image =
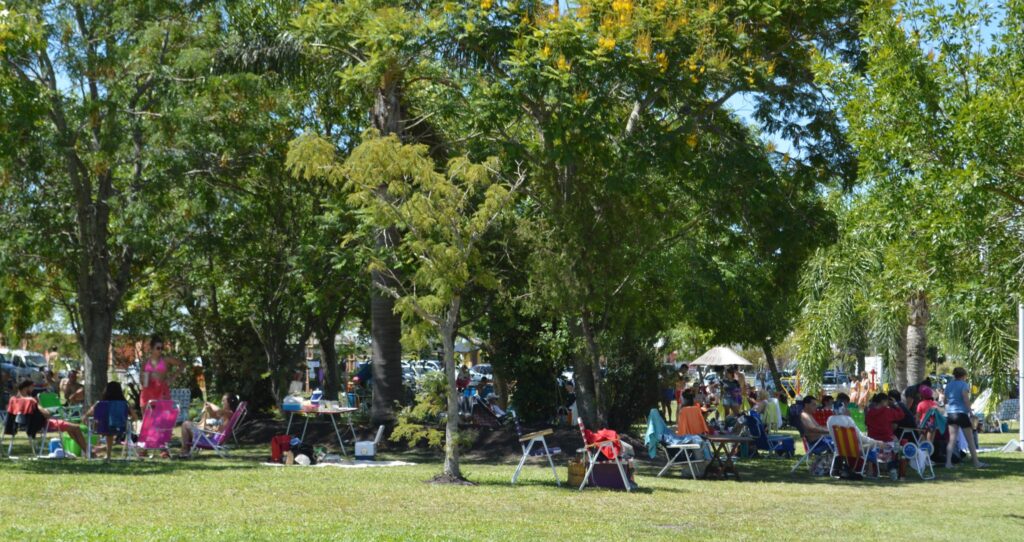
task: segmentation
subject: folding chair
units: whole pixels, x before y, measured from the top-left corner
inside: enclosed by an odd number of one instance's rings
[[[746,425],[751,437],[755,439],[755,445],[758,450],[768,451],[777,456],[791,458],[795,453],[795,444],[792,437],[770,435],[767,428],[756,411],[752,410],[747,413],[746,421]]]
[[[234,428],[238,421],[244,414],[247,408],[247,403],[243,401],[238,406],[227,423],[222,426],[218,431],[214,431],[198,427],[198,423],[193,429],[193,439],[190,453],[193,454],[200,449],[207,449],[212,450],[221,457],[226,457],[228,450],[226,442],[233,432]]]
[[[63,419],[64,414],[62,405],[58,394],[50,392],[40,392],[37,396],[38,405],[49,412],[52,418],[59,419]],[[48,424],[44,425],[41,440],[42,445],[38,452],[40,456],[45,455],[48,430]],[[58,438],[63,442],[63,432],[58,429]]]
[[[478,427],[484,428],[495,429],[501,426],[502,422],[487,405],[481,400],[471,399],[471,424]]]
[[[835,447],[829,471],[830,476],[837,477],[834,473],[836,464],[839,458],[843,458],[847,463],[852,471],[864,476],[868,461],[874,461],[876,466],[876,476],[878,472],[877,449],[877,441],[864,438],[853,419],[848,416],[838,415],[829,416],[827,425]]]
[[[93,415],[88,426],[87,448],[86,455],[87,459],[92,459],[92,434],[104,435],[109,440],[119,436],[123,438],[124,454],[124,459],[130,459],[129,450],[134,447],[129,420],[129,407],[127,401],[98,401],[93,409]]]
[[[179,413],[176,422],[180,424],[181,423],[188,419],[190,405],[191,405],[191,388],[175,388],[171,390],[171,400],[176,403]]]
[[[626,491],[631,491],[631,485],[622,462],[619,444],[619,439],[588,442],[588,440],[594,440],[593,434],[588,436],[589,431],[585,427],[582,418],[578,418],[577,421],[585,446],[577,451],[584,454],[587,464],[587,469],[579,488],[580,492],[591,479],[594,467],[598,461],[599,455],[604,454],[608,460],[616,465]]]
[[[702,459],[691,458],[691,452],[704,452],[707,448],[707,442],[699,435],[679,435],[671,431],[657,409],[651,409],[648,419],[648,429],[646,437],[649,454],[652,459],[656,457],[658,448],[664,449],[667,462],[657,475],[661,476],[674,465],[685,461],[693,479],[697,479],[696,469],[693,464],[706,462],[706,456],[702,454]]]
[[[1004,422],[1007,424],[1007,428],[1009,428],[1009,422],[1018,421],[1019,413],[1019,399],[1008,399],[1001,402],[993,415],[995,424],[998,432],[1003,433],[1004,431],[1002,427]]]
[[[138,440],[130,448],[138,448],[144,450],[164,449],[170,455],[169,445],[179,412],[175,402],[171,400],[160,400],[158,401],[151,401],[146,405]]]
[[[513,416],[513,422],[523,453],[520,461],[511,479],[511,483],[515,484],[528,458],[533,457],[545,457],[548,461],[555,479],[557,487],[560,487],[560,481],[555,467],[553,461],[552,456],[561,453],[561,449],[557,447],[549,447],[546,442],[545,436],[553,434],[553,430],[549,428],[539,431],[523,434],[521,426],[518,417]],[[541,448],[534,450],[534,446],[539,443]]]
[[[796,403],[790,407],[789,416],[790,424],[794,426],[799,432],[805,450],[805,454],[801,456],[791,469],[791,473],[795,472],[802,463],[806,462],[809,469],[812,469],[812,464],[809,459],[816,455],[834,454],[835,450],[831,437],[827,435],[823,435],[812,442],[808,440],[803,426],[800,420],[800,415],[802,412],[802,405]]]
[[[247,408],[245,411],[243,411],[231,432],[231,437],[236,446],[240,445],[237,439],[237,434],[244,425],[248,412]],[[379,441],[379,439],[376,440]]]
[[[934,447],[931,442],[925,441],[920,443],[910,442],[904,445],[901,449],[902,454],[907,460],[909,466],[918,473],[922,480],[930,480],[935,478],[935,475],[931,456],[934,451]]]
[[[39,448],[35,447],[38,434],[46,428],[46,421],[39,410],[35,398],[10,397],[7,407],[7,414],[4,424],[4,428],[0,435],[0,447],[2,444],[4,435],[9,435],[11,439],[7,449],[7,458],[11,457],[14,441],[19,431],[25,434],[30,446],[33,456],[37,456],[37,451],[42,448],[42,440],[40,439]]]

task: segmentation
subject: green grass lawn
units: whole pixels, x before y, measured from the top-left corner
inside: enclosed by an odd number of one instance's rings
[[[804,470],[790,476],[791,460],[758,459],[741,462],[742,481],[697,481],[681,478],[679,470],[657,479],[655,463],[641,463],[637,480],[642,489],[634,493],[587,489],[582,492],[554,486],[550,471],[536,463],[526,468],[518,486],[508,485],[515,464],[465,464],[464,471],[476,487],[435,486],[423,482],[441,469],[436,459],[407,456],[393,458],[418,462],[417,466],[367,469],[268,467],[258,465],[267,450],[253,447],[236,450],[227,461],[208,454],[190,461],[150,460],[130,463],[71,460],[0,460],[0,540],[470,540],[603,540],[786,539],[817,540],[914,539],[937,540],[1013,540],[1024,534],[1024,454],[984,454],[990,468],[980,471],[967,467],[937,471],[939,479],[922,483],[914,473],[908,481],[871,480],[851,482],[812,477]],[[983,446],[1006,442],[1010,435],[984,435]],[[558,471],[565,477],[564,457]]]

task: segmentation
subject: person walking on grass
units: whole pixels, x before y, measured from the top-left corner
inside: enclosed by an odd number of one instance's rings
[[[949,428],[949,440],[946,451],[945,466],[948,470],[953,468],[952,460],[953,452],[958,449],[959,433],[963,432],[967,443],[974,468],[982,468],[987,466],[978,460],[976,447],[970,415],[970,387],[966,380],[967,372],[963,367],[957,367],[953,372],[954,379],[945,386],[947,424]]]

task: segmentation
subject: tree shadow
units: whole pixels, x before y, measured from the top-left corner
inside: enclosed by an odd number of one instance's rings
[[[251,470],[258,467],[259,463],[247,462],[216,462],[188,460],[148,459],[129,460],[115,459],[109,461],[101,460],[84,460],[66,459],[60,460],[24,458],[0,461],[0,469],[38,475],[108,474],[118,476],[164,475],[183,471],[202,472]]]

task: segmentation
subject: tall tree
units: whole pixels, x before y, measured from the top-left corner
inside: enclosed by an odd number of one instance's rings
[[[333,166],[333,177],[347,185],[352,203],[364,212],[368,221],[377,226],[397,224],[403,237],[401,246],[378,247],[372,267],[388,275],[388,282],[377,286],[383,294],[394,299],[401,314],[414,325],[408,332],[412,334],[432,333],[438,336],[442,345],[447,386],[447,406],[444,471],[439,481],[463,482],[458,452],[459,394],[456,387],[455,338],[461,324],[460,317],[466,294],[473,285],[496,287],[499,281],[494,271],[485,267],[484,251],[496,249],[485,245],[487,232],[510,208],[515,191],[524,180],[520,171],[511,185],[494,180],[502,173],[496,158],[477,165],[465,158],[452,159],[441,173],[424,145],[404,145],[394,134],[382,137],[371,131],[342,166]],[[293,167],[308,168],[312,165],[330,168],[332,153],[305,153],[295,150]],[[318,145],[314,141],[306,140],[305,145]],[[295,161],[301,156],[305,159],[301,164]]]
[[[140,3],[127,1],[95,2],[82,0],[10,1],[5,2],[0,39],[0,130],[19,143],[0,148],[0,163],[8,190],[27,195],[14,201],[23,206],[4,210],[29,215],[33,205],[42,205],[58,215],[54,220],[22,221],[18,250],[35,258],[47,279],[67,288],[65,298],[84,357],[86,396],[89,401],[97,400],[105,384],[112,329],[119,310],[138,268],[159,258],[166,247],[151,241],[162,225],[161,198],[170,180],[161,170],[158,137],[167,88],[174,84],[181,53],[192,45],[204,5],[187,2]]]
[[[928,338],[955,351],[971,365],[994,374],[1005,370],[1012,357],[1012,305],[1006,302],[1020,281],[1019,265],[1009,263],[1019,258],[1021,198],[1017,180],[1020,167],[1014,156],[1021,146],[1019,83],[1021,6],[1012,2],[998,8],[980,1],[946,2],[927,0],[899,2],[871,1],[863,12],[865,62],[855,70],[838,63],[820,63],[822,80],[827,82],[849,125],[850,138],[859,153],[862,187],[851,200],[857,214],[850,231],[877,241],[882,265],[876,292],[888,290],[901,297],[902,337],[895,359],[906,353],[906,376],[896,369],[896,382],[906,377],[912,383],[924,376]],[[890,310],[880,311],[879,320],[886,320]]]
[[[483,69],[486,83],[477,95],[493,112],[487,120],[509,155],[535,165],[528,190],[535,208],[526,232],[538,247],[532,282],[538,303],[568,317],[584,352],[576,361],[577,393],[582,417],[590,424],[605,418],[601,384],[601,364],[623,339],[629,315],[645,309],[658,294],[647,272],[670,265],[661,257],[680,239],[687,239],[701,222],[737,220],[738,212],[727,203],[747,196],[716,176],[725,150],[749,144],[745,134],[738,139],[726,103],[743,94],[756,104],[755,120],[768,132],[783,132],[801,151],[799,158],[785,165],[806,182],[813,183],[851,175],[852,163],[833,111],[814,80],[812,50],[849,58],[856,34],[856,2],[704,3],[677,1],[646,3],[625,1],[572,1],[566,11],[559,2],[486,2],[453,10],[452,21],[461,31],[460,50]]]
[[[393,0],[355,0],[350,2],[310,4],[295,22],[298,35],[303,39],[309,52],[318,62],[331,64],[344,96],[350,99],[350,106],[361,110],[364,116],[362,127],[372,128],[382,135],[394,135],[407,143],[417,141],[413,127],[424,121],[409,114],[411,106],[411,83],[429,75],[436,60],[437,49],[431,45],[430,16],[439,11],[428,2],[422,4]],[[391,422],[394,418],[393,404],[402,398],[401,359],[401,318],[395,309],[395,300],[381,292],[395,286],[387,270],[373,269],[371,273],[370,303],[373,371],[373,389],[372,418],[377,422]],[[401,241],[395,225],[385,225],[376,233],[375,242],[380,249],[393,248]],[[382,181],[380,190],[387,189]]]

